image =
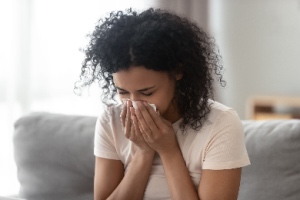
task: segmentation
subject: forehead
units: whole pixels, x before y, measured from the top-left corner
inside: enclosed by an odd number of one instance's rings
[[[124,89],[128,89],[128,88],[132,89],[136,88],[137,89],[145,87],[151,87],[160,84],[162,84],[167,80],[165,79],[169,79],[169,76],[167,72],[161,72],[148,69],[142,66],[133,66],[126,70],[121,70],[115,73],[113,73],[113,79],[116,86]]]

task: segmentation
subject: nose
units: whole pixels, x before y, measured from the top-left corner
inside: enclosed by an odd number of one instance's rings
[[[131,94],[130,96],[130,100],[135,101],[141,101],[142,100],[140,96],[140,95],[135,94]]]
[[[134,101],[138,101],[139,99],[137,95],[131,94],[130,97],[131,100]]]

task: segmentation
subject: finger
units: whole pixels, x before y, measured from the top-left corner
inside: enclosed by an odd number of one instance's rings
[[[139,102],[138,107],[139,110],[144,119],[144,121],[149,128],[154,132],[158,131],[158,125],[156,122],[160,120],[160,119],[158,115],[150,105],[146,102]],[[142,125],[143,125],[145,126],[146,125],[142,123]]]
[[[162,127],[169,123],[168,121],[161,117],[159,111],[158,112],[154,111],[154,110],[147,102],[143,102],[143,103],[149,114],[149,115],[156,125],[156,126],[159,130],[161,126]]]
[[[145,135],[145,131],[142,130],[142,128],[141,124],[137,118],[136,113],[134,108],[132,108],[132,109],[135,114],[133,115],[132,116],[133,125],[135,128],[135,133],[137,137],[141,137],[145,140],[143,141],[147,141],[148,139],[148,137],[146,133]]]
[[[136,136],[137,137],[141,137],[142,133],[141,133],[137,118],[135,115],[135,109],[132,107],[130,108],[131,112],[131,117],[133,126],[135,130],[134,132]]]
[[[130,109],[128,101],[127,100],[126,108],[127,106],[126,112],[127,110],[126,114],[125,123],[125,134],[128,139],[130,137],[131,127],[131,116]]]
[[[120,116],[122,125],[122,128],[126,127],[125,126],[125,122],[127,110],[127,104],[126,102],[123,106]]]
[[[157,132],[158,130],[154,122],[148,112],[144,105],[140,102],[138,102],[138,108],[135,110],[137,118],[143,133],[147,135],[147,137],[152,138],[154,132]]]
[[[151,138],[149,137],[153,134],[149,134],[150,136],[148,136],[144,130],[143,131],[142,126],[140,122],[138,121],[137,121],[140,132],[140,133],[144,139],[147,143],[151,141]]]
[[[134,142],[136,139],[135,128],[133,124],[131,122],[131,126],[130,135],[129,139]]]

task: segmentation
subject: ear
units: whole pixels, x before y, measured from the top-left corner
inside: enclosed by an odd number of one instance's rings
[[[182,80],[183,74],[181,73],[176,73],[175,76],[176,81],[180,80],[181,78]]]
[[[183,75],[182,70],[183,72],[183,64],[179,63],[178,63],[176,67],[175,74],[175,80],[177,81],[181,79],[182,79]]]

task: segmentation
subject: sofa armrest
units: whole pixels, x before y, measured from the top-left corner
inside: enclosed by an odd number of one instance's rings
[[[94,158],[93,151],[93,141],[94,129],[96,122],[96,117],[78,116],[44,113],[34,113],[20,118],[15,124],[14,143],[15,159],[18,171],[18,177],[20,184],[20,196],[30,200],[41,199],[47,200],[54,199],[73,199],[93,199]]]

